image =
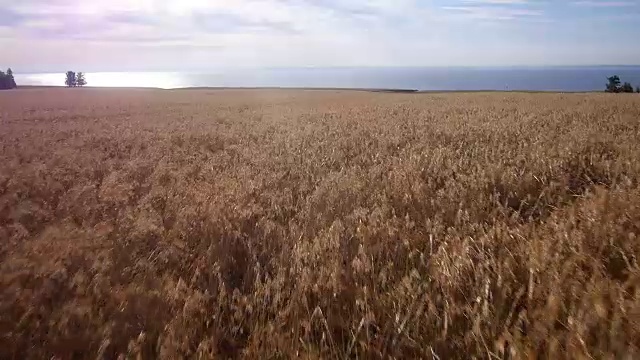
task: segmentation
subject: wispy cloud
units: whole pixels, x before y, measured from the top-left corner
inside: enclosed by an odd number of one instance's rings
[[[471,19],[492,21],[501,20],[513,20],[524,19],[543,16],[544,12],[529,0],[460,0],[458,4],[442,6],[442,9]]]
[[[571,3],[574,5],[588,7],[612,8],[629,7],[638,6],[639,4],[635,2],[627,1],[603,1],[587,0],[582,1],[575,1]]]
[[[287,21],[273,21],[265,19],[253,20],[244,18],[238,15],[225,13],[196,12],[190,15],[190,19],[195,28],[204,32],[212,34],[229,33],[248,33],[268,31],[288,33],[292,34],[298,32],[294,23]]]
[[[107,55],[145,64],[188,61],[195,64],[318,65],[373,65],[390,64],[401,65],[519,63],[552,57],[549,42],[559,47],[560,38],[564,39],[563,49],[572,48],[570,36],[585,38],[592,29],[585,24],[597,17],[612,16],[627,16],[636,1],[542,0],[206,0],[0,0],[0,42],[13,44],[3,55],[8,61],[38,62],[45,58],[34,54],[47,53],[48,58],[56,57],[60,63],[80,58],[100,64]],[[597,39],[620,39],[614,28],[607,32],[600,28]],[[581,24],[578,30],[563,28],[563,24]],[[581,14],[590,17],[580,22]],[[586,50],[596,48],[595,43]]]
[[[542,10],[529,7],[509,6],[502,5],[507,2],[493,0],[489,2],[471,1],[463,1],[466,3],[472,3],[476,5],[443,6],[442,9],[463,16],[470,19],[494,21],[501,20],[519,20],[540,17],[545,14]],[[522,4],[519,2],[515,2],[511,4]]]
[[[449,7],[443,7],[443,9],[468,15],[471,18],[483,20],[512,20],[527,17],[535,17],[540,16],[544,13],[540,10],[524,9],[518,9],[502,7],[494,7],[490,8],[484,7],[456,6],[451,6]]]
[[[480,4],[499,5],[519,5],[530,4],[530,0],[463,0],[464,3]]]

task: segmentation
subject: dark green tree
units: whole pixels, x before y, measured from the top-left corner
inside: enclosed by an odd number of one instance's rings
[[[87,85],[87,83],[83,72],[78,72],[76,78],[77,86],[80,87]]]
[[[67,70],[65,83],[67,87],[76,87],[77,85],[77,80],[76,73],[72,71],[68,71]]]
[[[6,74],[2,71],[0,71],[0,90],[2,90],[13,89],[17,87],[13,74],[12,70],[8,69]]]
[[[622,88],[621,92],[626,93],[633,93],[634,91],[633,87],[630,83],[626,82],[625,82],[622,87]]]
[[[8,68],[5,77],[6,75],[6,81],[9,89],[13,89],[17,88],[17,84],[16,84],[12,69],[10,68]]]
[[[604,91],[611,93],[619,93],[621,90],[621,83],[620,79],[618,75],[615,75],[611,77],[607,77],[608,83],[606,86],[606,90]]]

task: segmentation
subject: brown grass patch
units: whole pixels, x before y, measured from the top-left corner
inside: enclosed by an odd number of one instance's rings
[[[34,89],[2,93],[0,102],[0,358],[172,358],[502,358],[632,358],[640,356],[640,161],[640,97],[598,94],[434,94],[414,95],[324,91],[236,91],[70,90]]]

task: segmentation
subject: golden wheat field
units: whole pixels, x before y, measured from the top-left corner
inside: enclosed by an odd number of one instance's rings
[[[31,89],[0,93],[0,359],[71,359],[378,358],[623,359],[640,357],[640,95],[487,93],[401,94],[338,91]]]

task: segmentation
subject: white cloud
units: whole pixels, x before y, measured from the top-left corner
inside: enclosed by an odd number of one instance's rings
[[[118,0],[103,1],[57,0],[24,0],[18,3],[0,0],[0,4],[23,18],[19,25],[13,27],[12,38],[27,38],[31,41],[66,42],[72,40],[82,41],[85,47],[90,42],[129,42],[133,44],[197,46],[214,46],[220,48],[236,48],[237,53],[270,52],[277,48],[286,53],[288,58],[299,58],[295,53],[303,52],[321,54],[329,54],[341,61],[346,57],[334,50],[340,48],[361,53],[346,56],[353,59],[365,57],[369,47],[373,48],[380,47],[377,42],[391,34],[394,26],[401,27],[428,20],[428,12],[412,0],[354,0],[347,2],[335,0],[246,0],[230,2],[219,0]],[[393,26],[388,26],[390,22],[396,22]],[[326,58],[326,55],[314,58]]]
[[[528,4],[531,2],[528,0],[464,0],[462,1],[466,3],[479,4],[485,4],[504,5],[509,5],[524,4]]]
[[[480,65],[508,63],[524,63],[544,57],[543,37],[535,30],[526,32],[526,26],[544,26],[539,24],[550,20],[546,12],[552,2],[539,0],[166,0],[0,0],[0,41],[11,43],[10,50],[4,50],[3,61],[20,64],[31,69],[65,69],[68,64],[86,70],[142,70],[188,68],[196,69],[223,66],[440,65]],[[577,1],[576,5],[616,4],[620,8],[625,1],[610,2]]]
[[[502,7],[484,7],[462,6],[446,6],[448,7],[443,7],[443,9],[463,14],[471,18],[482,20],[509,20],[520,19],[524,17],[535,17],[543,15],[543,12],[539,10]]]
[[[574,5],[589,7],[608,7],[613,8],[638,6],[638,3],[633,2],[629,1],[600,1],[587,0],[583,1],[575,1],[571,3]]]

